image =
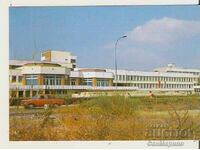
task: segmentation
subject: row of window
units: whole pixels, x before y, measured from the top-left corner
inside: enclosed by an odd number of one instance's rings
[[[43,84],[46,85],[61,85],[61,76],[59,75],[44,75],[43,78]],[[38,75],[26,75],[25,79],[27,85],[38,85]],[[117,77],[119,78],[118,80],[122,81],[124,80],[120,80],[121,78],[124,79],[124,77],[126,82],[126,77],[130,80],[134,77],[138,80],[135,81],[148,81],[152,78],[153,79],[154,77],[148,77],[144,78],[144,76],[124,76],[120,75]],[[143,84],[139,83],[137,84],[132,83],[134,84],[129,84],[126,86],[132,86],[141,87],[141,84],[143,89],[143,85],[148,88],[154,88],[158,87],[158,85],[159,84]],[[97,79],[96,84],[98,86],[109,86],[109,84],[108,80],[104,79]],[[88,78],[83,80],[83,85],[93,86],[93,80],[90,78]],[[17,82],[22,82],[22,76],[12,76],[11,79],[12,83]],[[159,86],[162,86],[161,88],[165,88],[163,87],[170,88],[175,88],[176,84],[166,84],[166,81],[165,84],[160,84]],[[182,85],[177,84],[178,88],[187,88],[189,85],[184,84]],[[191,82],[192,80],[192,78],[185,78],[184,79],[180,81],[184,82],[187,79],[188,79],[188,82]],[[161,76],[160,79],[155,77],[155,79],[154,81],[157,81],[162,80]],[[70,83],[73,85],[75,85],[75,81],[74,80]],[[162,79],[166,79],[170,77],[163,77],[164,78]],[[173,80],[171,81],[176,81],[176,78]]]
[[[200,88],[195,88],[194,90],[195,92],[199,92],[200,94]]]
[[[10,82],[13,83],[21,83],[22,82],[22,78],[24,77],[20,76],[10,76]]]
[[[44,85],[61,85],[61,76],[59,75],[44,75],[43,78],[44,78],[43,81],[44,81]]]
[[[97,86],[101,86],[99,87],[105,86],[109,86],[109,84],[108,80],[98,80],[97,78]]]
[[[61,76],[59,75],[44,75],[43,77],[43,81],[44,85],[61,85]],[[36,75],[26,75],[26,84],[29,85],[38,85],[38,76]]]
[[[200,72],[191,72],[179,71],[168,71],[166,72],[175,73],[187,73],[195,75],[200,75]]]
[[[143,89],[148,88],[162,88],[173,89],[177,89],[175,88],[180,89],[192,88],[193,85],[189,84],[159,84],[161,85],[157,84],[129,84],[124,86],[132,86],[140,88],[145,88]]]
[[[194,78],[184,77],[166,77],[150,76],[139,76],[123,75],[117,75],[117,80],[120,81],[162,81],[177,82],[192,82],[198,80]],[[116,81],[116,77],[115,75],[115,79]]]
[[[109,81],[107,80],[101,79],[97,79],[96,82],[96,86],[102,87],[105,86],[109,86]],[[83,79],[83,81],[82,85],[93,86],[93,79],[89,78],[85,78],[87,79]],[[75,85],[75,80],[72,80],[71,83],[71,85]]]

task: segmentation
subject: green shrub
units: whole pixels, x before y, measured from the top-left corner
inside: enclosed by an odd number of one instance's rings
[[[112,115],[128,115],[133,114],[135,109],[134,100],[122,97],[122,96],[104,97],[103,95],[102,97],[98,97],[87,101],[82,102],[80,105],[80,107],[89,108],[87,109],[94,110],[98,110],[100,112]]]

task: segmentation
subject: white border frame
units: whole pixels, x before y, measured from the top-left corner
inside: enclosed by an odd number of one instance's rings
[[[109,6],[124,5],[122,6],[129,5],[176,5],[187,5],[198,4],[198,0],[55,0],[33,0],[10,0],[13,7],[14,6],[101,6]]]
[[[120,6],[133,5],[196,5],[200,2],[197,0],[9,0],[11,1],[4,0],[0,0],[0,17],[2,20],[0,23],[0,37],[1,35],[0,44],[1,53],[0,56],[0,73],[1,71],[0,82],[1,95],[0,102],[0,147],[19,148],[156,148],[148,146],[148,141],[52,141],[24,142],[10,142],[9,139],[9,95],[8,91],[9,87],[9,56],[9,6],[17,6],[15,7],[24,6],[117,6],[122,5]],[[198,141],[183,141],[185,144],[184,148],[194,148],[198,148]],[[182,148],[184,147],[174,147],[177,148]],[[166,147],[159,147],[162,148],[168,148]]]

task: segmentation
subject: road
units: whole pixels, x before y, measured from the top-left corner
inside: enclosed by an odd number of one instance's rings
[[[37,116],[44,115],[45,111],[46,112],[48,111],[46,110],[42,107],[40,108],[26,109],[22,106],[10,106],[10,111],[9,113],[10,117],[32,117]],[[60,106],[57,108],[51,108],[55,110],[56,109],[64,108],[68,107],[72,107],[76,105],[62,105],[64,106]]]

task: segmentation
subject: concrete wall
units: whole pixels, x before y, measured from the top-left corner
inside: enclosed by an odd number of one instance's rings
[[[22,74],[69,74],[69,72],[70,71],[66,70],[66,68],[62,67],[54,67],[38,66],[24,66],[22,69]]]

